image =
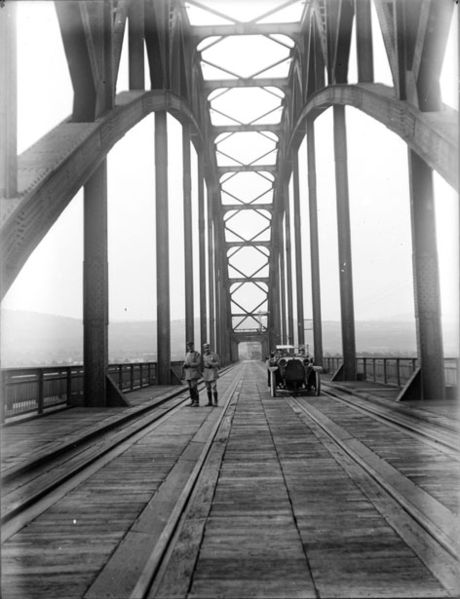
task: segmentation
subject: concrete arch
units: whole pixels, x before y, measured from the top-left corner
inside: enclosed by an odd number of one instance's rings
[[[53,129],[18,158],[18,196],[4,201],[2,231],[0,246],[1,263],[2,298],[28,258],[78,191],[87,181],[114,145],[131,129],[152,112],[166,110],[181,121],[191,125],[193,144],[202,152],[203,138],[198,122],[186,102],[171,92],[165,91],[129,91],[117,95],[117,106],[105,116],[92,123],[74,123],[66,120]]]

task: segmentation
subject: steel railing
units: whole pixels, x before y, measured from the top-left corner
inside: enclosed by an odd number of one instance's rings
[[[32,368],[15,368],[1,369],[2,400],[1,405],[1,413],[2,421],[16,417],[26,415],[41,414],[76,404],[83,398],[83,377],[84,373],[82,365],[58,366]],[[121,391],[125,393],[149,386],[157,384],[157,370],[155,362],[138,362],[134,363],[109,364],[108,373]],[[180,367],[183,362],[171,362],[171,369],[175,375],[173,379],[176,383],[180,378]]]
[[[365,357],[364,356],[356,358],[357,373],[358,377],[371,382],[397,386],[400,387],[405,385],[414,373],[418,366],[418,359],[414,357]],[[444,358],[445,376],[446,387],[457,387],[458,383],[458,358]],[[323,367],[326,372],[334,373],[341,365],[343,361],[342,356],[336,356],[332,357],[328,356],[323,358]]]
[[[42,414],[58,409],[77,404],[83,397],[83,369],[82,365],[30,368],[15,368],[1,369],[2,398],[1,407],[2,421],[25,415]],[[373,382],[401,387],[408,381],[418,366],[418,358],[394,357],[363,357],[357,357],[357,372],[359,378]],[[155,362],[109,364],[108,373],[121,391],[126,393],[149,386],[157,384],[157,366]],[[454,358],[445,358],[446,387],[458,387],[458,360]],[[323,367],[325,372],[333,373],[339,368],[343,361],[341,356],[323,357]],[[171,362],[172,382],[179,383],[182,361]]]

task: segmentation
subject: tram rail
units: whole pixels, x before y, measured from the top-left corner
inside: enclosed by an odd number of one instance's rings
[[[2,543],[64,494],[105,463],[122,447],[124,452],[127,443],[132,443],[150,427],[159,426],[179,409],[190,399],[188,389],[182,389],[167,393],[156,398],[149,404],[141,406],[110,421],[94,427],[63,443],[51,451],[45,450],[21,465],[4,469],[1,479],[2,489],[2,499],[0,511],[2,531],[1,535]],[[227,367],[220,372],[226,373],[232,367]],[[199,390],[204,389],[204,383],[200,383]]]
[[[31,473],[30,489],[55,475],[55,481],[42,496],[14,514],[12,496],[3,529],[3,539],[8,557],[37,536],[41,545],[48,548],[45,527],[51,520],[63,529],[62,519],[73,505],[107,535],[93,541],[104,547],[109,538],[112,545],[100,562],[82,561],[73,596],[88,599],[104,597],[134,599],[173,596],[210,596],[214,578],[219,579],[224,596],[237,597],[248,580],[237,570],[229,581],[228,560],[244,563],[242,537],[256,554],[271,556],[277,547],[267,547],[267,538],[275,539],[277,526],[284,526],[285,539],[297,539],[296,565],[305,560],[301,583],[318,597],[331,596],[324,589],[325,577],[334,578],[320,554],[327,546],[348,573],[347,556],[335,549],[336,534],[330,521],[331,509],[353,513],[357,529],[351,527],[339,543],[347,542],[351,533],[365,545],[369,527],[386,531],[380,551],[402,551],[392,558],[402,573],[406,561],[413,569],[415,555],[442,587],[442,591],[432,589],[430,596],[458,597],[460,574],[460,531],[454,513],[455,507],[414,481],[371,444],[400,435],[401,449],[405,438],[418,445],[428,447],[434,464],[438,458],[460,462],[458,447],[454,447],[451,429],[439,444],[433,436],[444,428],[415,420],[412,429],[408,415],[385,413],[385,405],[363,407],[364,399],[335,390],[325,383],[321,397],[284,396],[272,398],[266,386],[266,371],[260,363],[252,362],[249,366],[241,365],[221,378],[219,409],[182,410],[187,391],[102,436]],[[88,503],[85,512],[78,502],[103,487],[115,484],[124,495],[137,485],[124,475],[130,463],[138,465],[138,455],[151,455],[152,447],[158,447],[161,455],[164,445],[145,445],[147,453],[135,454],[126,462],[130,447],[143,445],[145,437],[167,439],[174,429],[189,437],[171,470],[135,516],[125,514],[126,502],[104,515],[99,504]],[[88,526],[74,537],[66,524],[60,542],[64,547],[88,542]],[[104,521],[118,516],[127,520],[120,539]],[[112,463],[114,471],[89,484],[92,475]],[[210,566],[209,554],[222,549],[223,560]],[[36,597],[58,598],[57,585],[53,596],[48,588]],[[361,436],[369,421],[373,423],[369,441]],[[274,578],[266,596],[273,596],[279,580]],[[312,544],[312,534],[321,536],[319,551]],[[275,528],[261,529],[261,522],[271,522]],[[404,596],[421,597],[419,581],[418,590]],[[390,596],[384,587],[375,596]],[[53,555],[44,562],[54,569]],[[352,596],[346,590],[333,596]],[[345,584],[356,584],[352,574]],[[284,490],[275,490],[275,478]],[[282,509],[283,517],[275,515],[274,510]],[[281,546],[288,541],[276,537]],[[401,574],[398,585],[408,576]],[[422,434],[425,423],[429,434]],[[91,565],[91,574],[83,571]],[[338,578],[332,584],[343,584]]]
[[[386,406],[364,398],[356,394],[339,390],[336,388],[323,382],[323,394],[329,397],[337,399],[346,403],[362,413],[371,415],[379,420],[396,426],[419,436],[424,437],[437,445],[438,449],[440,445],[460,455],[459,430],[452,430],[453,427],[437,422],[431,422],[416,412],[410,414],[404,413],[389,407],[388,402]]]

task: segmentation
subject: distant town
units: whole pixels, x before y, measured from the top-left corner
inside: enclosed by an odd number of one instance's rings
[[[82,364],[83,329],[81,320],[60,316],[10,310],[2,310],[1,364],[3,368],[16,367]],[[388,320],[384,322],[374,321],[356,321],[356,345],[358,355],[416,356],[415,322]],[[156,361],[156,323],[152,321],[140,321],[138,322],[112,322],[109,327],[109,362],[114,363],[149,361]],[[339,322],[325,321],[322,326],[324,355],[341,355],[341,328]],[[184,320],[176,320],[171,322],[171,342],[172,360],[182,360],[185,351]],[[444,333],[445,357],[456,357],[458,352],[457,327],[453,326]],[[242,344],[239,356],[244,359],[258,359],[258,353],[252,345]],[[312,330],[306,330],[306,344],[312,354]],[[199,331],[199,324],[197,320],[195,330]]]

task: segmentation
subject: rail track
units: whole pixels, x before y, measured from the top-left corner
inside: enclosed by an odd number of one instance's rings
[[[388,401],[384,403],[375,399],[370,401],[360,395],[340,390],[323,382],[323,394],[329,397],[338,399],[346,403],[362,413],[372,416],[379,420],[403,429],[432,442],[442,451],[441,446],[459,455],[460,451],[460,443],[459,439],[460,429],[451,422],[443,418],[441,422],[438,416],[436,423],[431,421],[417,410],[408,411],[402,406],[396,404],[390,407]]]
[[[188,390],[184,389],[158,397],[148,404],[100,426],[96,426],[75,438],[60,444],[54,449],[37,453],[35,458],[13,468],[6,468],[1,479],[2,491],[1,514],[1,541],[5,541],[72,489],[109,462],[144,435],[159,427],[189,401]],[[222,374],[230,371],[231,366],[222,370]],[[200,383],[199,390],[204,389],[204,384]]]
[[[433,576],[429,596],[457,597],[460,589],[460,534],[455,493],[460,455],[452,428],[416,419],[324,384],[321,397],[287,396],[270,398],[263,366],[255,363],[228,371],[220,380],[220,409],[182,409],[188,398],[186,392],[164,399],[153,408],[47,460],[38,459],[34,467],[7,475],[2,530],[5,581],[4,597],[9,599],[9,576],[14,577],[16,556],[32,543],[26,562],[27,584],[34,585],[34,598],[62,598],[62,584],[72,588],[71,598],[97,599],[104,597],[131,599],[162,597],[208,596],[219,576],[223,596],[238,597],[248,589],[252,558],[259,553],[270,556],[297,529],[303,548],[296,560],[306,560],[302,574],[309,596],[329,596],[322,585],[329,575],[323,556],[317,559],[311,545],[312,528],[321,532],[321,544],[330,542],[328,535],[337,535],[328,509],[321,509],[322,502],[333,502],[338,515],[348,509],[365,532],[362,543],[366,544],[368,526],[389,527],[384,538],[402,539],[409,548],[399,565],[397,555],[392,558],[404,581],[405,559],[412,569],[414,554]],[[264,510],[282,509],[282,523],[290,512],[291,532],[276,533],[278,515],[264,520]],[[228,562],[233,553],[249,572],[234,571],[235,580],[228,580]],[[448,489],[441,486],[439,476],[429,470],[438,463],[453,482]],[[303,528],[306,507],[318,505],[321,512]],[[333,583],[344,592],[333,596],[350,596],[349,578],[338,579]],[[209,565],[209,555],[222,549],[225,559],[215,561],[223,572]],[[350,568],[346,549],[333,555],[346,571]],[[283,491],[277,491],[269,484],[277,470]],[[301,481],[292,469],[293,457],[303,473]],[[79,556],[76,572],[67,546]],[[54,588],[46,580],[48,570],[57,578]],[[263,560],[265,571],[270,576],[270,560]],[[247,560],[241,559],[245,544],[249,547]],[[389,596],[384,584],[378,596]],[[43,549],[43,559],[37,556],[37,546]],[[410,597],[428,596],[416,590]],[[276,545],[266,546],[271,534]],[[209,521],[219,523],[217,534]],[[277,581],[266,596],[273,596]],[[390,551],[384,539],[381,550]]]

